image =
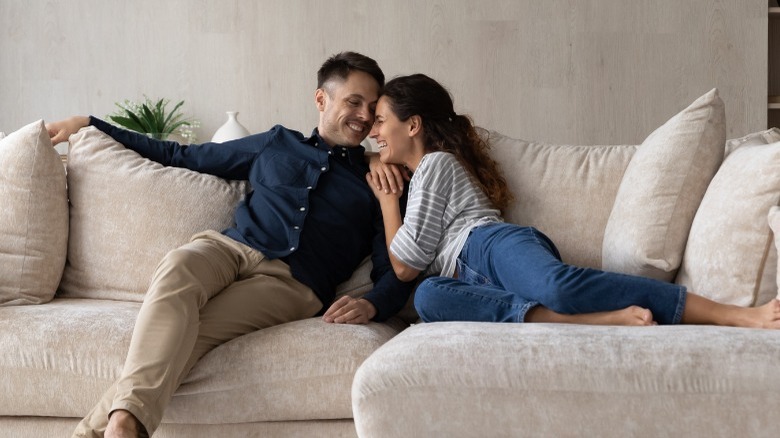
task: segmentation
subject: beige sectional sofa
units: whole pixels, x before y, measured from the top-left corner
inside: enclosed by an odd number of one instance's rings
[[[688,326],[639,328],[467,323],[415,324],[414,312],[408,309],[391,321],[360,326],[328,325],[315,318],[259,331],[228,342],[206,355],[178,389],[156,437],[252,436],[309,437],[658,436],[774,436],[780,425],[776,409],[780,404],[780,334],[767,330]],[[204,228],[224,228],[246,186],[179,169],[165,168],[121,147],[92,127],[71,136],[67,176],[39,121],[0,140],[0,362],[0,436],[66,436],[120,372],[138,308],[153,268],[162,255]],[[553,238],[567,262],[674,280],[712,298],[741,305],[762,304],[777,295],[777,252],[770,224],[779,230],[780,166],[780,131],[772,130],[725,142],[724,106],[713,89],[671,119],[639,145],[613,146],[552,145],[512,139],[495,132],[485,132],[517,198],[506,218],[515,223],[536,226]],[[370,288],[367,262],[339,292],[357,296]]]
[[[775,437],[780,429],[780,331],[707,326],[604,327],[555,324],[497,324],[450,322],[414,325],[375,351],[358,370],[353,384],[352,403],[358,435],[375,438],[422,436],[451,437],[516,437],[520,436],[655,437]],[[712,299],[745,306],[763,304],[777,296],[777,246],[772,228],[780,233],[780,131],[772,129],[725,142],[723,106],[714,91],[703,96],[652,133],[641,145],[607,146],[552,145],[513,139],[491,132],[492,154],[502,163],[517,199],[507,218],[516,223],[537,226],[557,242],[565,261],[674,281]]]

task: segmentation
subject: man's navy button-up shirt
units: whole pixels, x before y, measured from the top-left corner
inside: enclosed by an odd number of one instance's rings
[[[312,289],[326,308],[333,302],[335,287],[349,278],[366,255],[372,254],[374,288],[364,297],[376,306],[377,314],[373,319],[380,321],[390,317],[403,307],[411,292],[413,283],[404,283],[396,278],[388,258],[380,207],[365,179],[368,168],[362,147],[331,147],[320,138],[316,129],[308,139],[300,133],[278,125],[266,132],[219,144],[215,143],[187,146],[152,139],[144,135],[123,130],[91,116],[90,123],[127,147],[150,159],[165,165],[181,167],[231,180],[248,180],[252,189],[235,210],[235,226],[222,232],[228,236],[258,250],[270,258],[279,258],[288,263],[295,278]]]

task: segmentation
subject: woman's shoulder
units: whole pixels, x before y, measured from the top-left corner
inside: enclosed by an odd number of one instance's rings
[[[452,153],[440,151],[432,152],[426,154],[415,172],[416,180],[425,187],[445,187],[449,190],[454,183],[461,180],[465,176],[466,171],[455,156]]]
[[[438,151],[426,153],[420,165],[421,169],[436,169],[438,170],[446,168],[460,167],[460,164],[455,156],[451,152]]]

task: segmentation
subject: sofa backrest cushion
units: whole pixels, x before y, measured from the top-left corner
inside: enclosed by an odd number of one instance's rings
[[[604,235],[602,254],[603,269],[669,281],[673,280],[681,263],[692,221],[711,179],[722,162],[725,142],[725,109],[717,91],[713,89],[674,116],[647,137],[631,160],[621,182]]]
[[[759,305],[767,302],[777,295],[776,271],[777,267],[777,254],[767,216],[772,208],[780,203],[780,143],[742,145],[728,155],[709,186],[694,219],[681,268],[676,282],[699,294],[720,302],[744,306]]]
[[[37,121],[22,128],[0,140],[0,305],[40,304],[50,301],[54,295],[63,272],[68,241],[68,208],[65,170],[58,153],[53,148],[43,121]]]
[[[499,163],[515,200],[504,214],[507,221],[521,225],[535,227],[550,237],[558,248],[565,262],[577,265],[597,268],[601,268],[601,250],[605,227],[624,172],[637,149],[636,145],[603,146],[553,145],[511,138],[496,132],[482,130],[481,134],[489,143],[491,156]]]
[[[167,167],[147,159],[124,147],[94,127],[88,127],[71,136],[68,163],[68,192],[70,199],[70,239],[60,292],[61,296],[141,301],[157,264],[167,252],[187,242],[193,234],[208,229],[220,231],[232,225],[235,207],[245,193],[245,183],[230,183],[216,177],[180,168]]]

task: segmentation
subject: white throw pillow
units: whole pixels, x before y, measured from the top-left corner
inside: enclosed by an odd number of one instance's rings
[[[141,301],[157,264],[167,252],[189,241],[195,233],[209,229],[220,231],[232,225],[235,207],[245,193],[245,183],[230,183],[217,177],[153,162],[126,148],[96,128],[88,127],[71,136],[68,163],[68,191],[70,198],[70,240],[67,263],[60,288],[62,296]]]
[[[53,148],[43,121],[38,121],[24,127],[0,140],[0,234],[0,305],[40,304],[50,301],[54,295],[63,272],[68,240],[68,207],[65,171],[59,155]]]
[[[708,186],[723,159],[726,128],[724,106],[715,88],[698,99],[648,136],[630,162],[623,177],[605,232],[602,251],[603,269],[672,282],[680,265],[693,218]]]
[[[777,295],[776,271],[777,255],[767,217],[768,211],[780,201],[780,142],[766,145],[743,145],[731,152],[720,168],[710,184],[693,221],[682,265],[676,282],[699,294],[719,302],[744,306],[760,305],[769,301]]]

